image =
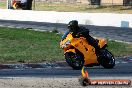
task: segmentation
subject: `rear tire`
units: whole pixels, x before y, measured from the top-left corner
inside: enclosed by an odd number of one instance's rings
[[[77,70],[83,69],[82,68],[84,64],[84,61],[81,55],[82,54],[77,53],[69,52],[65,54],[65,57],[66,61],[69,65],[70,66],[74,69]]]
[[[108,49],[103,49],[105,50],[101,50],[101,54],[99,58],[98,57],[98,61],[103,67],[107,69],[111,69],[114,68],[115,64],[115,59],[112,53],[107,50]]]

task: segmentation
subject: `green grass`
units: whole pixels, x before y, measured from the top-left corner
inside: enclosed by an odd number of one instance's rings
[[[62,11],[66,12],[69,12],[82,11],[85,9],[85,6],[81,5],[65,4],[61,4],[49,3],[39,3],[39,2],[34,5],[36,5],[35,10],[42,10],[51,11],[55,11],[64,12]],[[86,7],[87,7],[87,6],[86,5]]]
[[[0,62],[16,62],[21,61],[32,62],[49,61],[63,60],[63,55],[62,51],[59,47],[59,43],[60,39],[61,36],[56,34],[57,33],[44,32],[32,31],[34,30],[18,29],[20,30],[13,28],[0,28]]]
[[[94,6],[90,6],[86,4],[73,4],[59,3],[41,3],[37,2],[36,4],[35,2],[35,10],[53,11],[66,12],[85,12],[100,13],[127,13],[132,14],[132,7],[128,6],[130,7],[120,6],[99,6],[101,7]]]
[[[108,50],[112,52],[114,55],[115,56],[132,56],[132,44],[128,44],[119,42],[116,42],[112,40],[111,39],[108,43]]]
[[[0,2],[0,8],[5,9],[6,7],[6,2]]]
[[[23,61],[26,62],[38,62],[49,61],[53,61],[64,60],[63,51],[63,50],[59,48],[59,44],[61,37],[60,35],[55,33],[56,32],[41,32],[32,30],[22,29],[10,28],[0,27],[0,63],[10,63]],[[113,41],[109,41],[108,44],[108,49],[116,56],[132,55],[132,44],[129,45],[129,44],[115,42]]]

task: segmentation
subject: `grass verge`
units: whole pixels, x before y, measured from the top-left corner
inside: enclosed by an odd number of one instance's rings
[[[132,56],[132,44],[123,43],[121,42],[117,42],[113,40],[109,40],[111,41],[108,41],[108,50],[112,52],[114,55],[115,56]]]
[[[60,35],[55,32],[41,32],[32,30],[22,29],[10,28],[0,27],[0,63],[5,63],[20,62],[38,62],[49,61],[53,61],[64,60],[63,52],[64,51],[59,48],[59,43],[61,39],[61,35]],[[121,43],[113,41],[109,41],[108,44],[109,47],[108,48],[115,56],[119,56],[128,55],[132,54],[132,44],[129,44]]]
[[[5,9],[6,7],[6,2],[0,2],[0,9]]]
[[[98,6],[100,7],[96,6],[92,6],[85,4],[73,4],[67,3],[69,4],[63,3],[46,3],[42,2],[44,3],[37,2],[36,4],[35,2],[35,10],[43,10],[41,11],[45,10],[48,11],[52,11],[67,12],[85,12],[100,13],[127,13],[131,14],[132,12],[132,7],[128,6]]]
[[[57,34],[54,31],[53,33],[47,32],[42,32],[30,30],[24,29],[19,29],[19,30],[15,28],[0,28],[0,62],[20,62],[18,61],[33,62],[50,61],[63,60],[63,55],[62,51],[59,47],[59,43],[60,39],[61,36]]]

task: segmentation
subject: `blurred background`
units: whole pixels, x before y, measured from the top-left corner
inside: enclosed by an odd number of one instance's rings
[[[66,6],[70,6],[74,5],[81,6],[89,6],[93,5],[100,6],[132,6],[132,0],[33,0],[32,3],[32,9],[37,10],[43,10],[44,7],[50,4],[52,5],[50,6],[57,6],[58,4],[61,5],[59,4]],[[7,6],[7,1],[14,1],[12,0],[0,0],[0,8],[6,8]],[[16,0],[15,1],[19,2],[22,0]]]

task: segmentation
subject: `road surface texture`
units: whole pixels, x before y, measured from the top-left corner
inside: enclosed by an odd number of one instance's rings
[[[16,65],[9,64],[1,65],[0,68],[1,68],[0,73],[0,88],[83,88],[78,81],[79,78],[81,74],[81,71],[79,70],[74,70],[70,67],[64,62],[56,62],[52,63],[48,63],[30,64],[14,64]],[[87,70],[89,73],[90,79],[128,79],[132,80],[132,57],[127,57],[123,58],[118,58],[116,61],[116,65],[114,69],[105,69],[101,66],[91,67],[86,67],[85,70]],[[104,88],[102,87],[109,88],[132,88],[132,86],[93,86],[89,86],[86,88]],[[7,67],[9,68],[6,68]]]
[[[10,76],[17,77],[28,77],[32,76],[37,77],[48,77],[46,76],[51,77],[73,77],[80,76],[81,72],[80,70],[74,70],[70,67],[69,67],[65,61],[63,61],[61,62],[45,63],[31,64],[33,63],[24,64],[20,63],[22,64],[8,64],[0,65],[0,77],[12,77]],[[116,67],[115,65],[114,69],[105,69],[101,66],[87,67],[84,69],[88,70],[90,76],[94,77],[99,76],[99,77],[108,76],[114,77],[118,76],[123,77],[131,77],[132,75],[132,57],[126,57],[124,58],[116,58]]]
[[[79,84],[78,79],[81,74],[81,71],[79,70],[74,70],[70,67],[64,62],[55,62],[53,63],[42,63],[34,64],[30,63],[26,64],[20,63],[22,64],[1,64],[0,67],[0,88],[84,88]],[[116,65],[114,69],[105,69],[101,66],[90,67],[86,67],[85,70],[87,70],[91,79],[128,79],[132,80],[132,57],[126,57],[122,58],[116,58]],[[86,27],[90,29],[91,36],[92,35],[96,37],[102,37],[109,38],[115,40],[123,41],[125,42],[132,43],[132,28],[128,28],[110,27],[103,27],[97,26],[85,25]],[[46,30],[51,31],[56,29],[60,32],[63,33],[65,30],[66,32],[67,26],[64,24],[60,24],[36,22],[26,22],[12,21],[0,20],[0,26],[9,27],[24,28],[33,29]],[[132,84],[131,86],[88,86],[85,88],[132,88]]]
[[[85,87],[81,86],[79,82],[78,81],[79,76],[77,79],[77,77],[75,78],[58,78],[60,77],[55,78],[51,77],[53,78],[49,78],[37,77],[38,78],[32,77],[13,77],[11,78],[1,78],[0,81],[0,88],[132,88],[132,86],[95,86],[97,85],[93,86],[87,86]],[[127,78],[125,78],[116,77],[112,78],[114,77],[111,78],[107,77],[107,79],[124,79],[125,79]],[[98,79],[106,79],[106,77],[96,77],[97,80]],[[91,78],[91,79],[95,79],[96,78]],[[130,79],[130,78],[128,78],[127,79],[129,79]],[[132,79],[132,76],[131,78],[131,79]]]

